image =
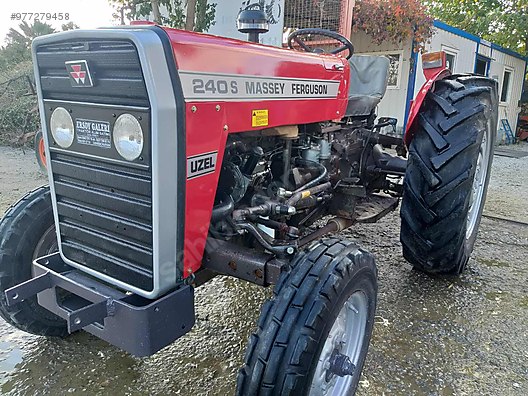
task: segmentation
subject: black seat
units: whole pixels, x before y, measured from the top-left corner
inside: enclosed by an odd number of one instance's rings
[[[388,82],[388,74],[390,63],[389,59],[385,56],[353,55],[349,61],[351,70],[350,73],[350,83],[346,116],[367,116],[371,114],[383,97],[386,91]]]

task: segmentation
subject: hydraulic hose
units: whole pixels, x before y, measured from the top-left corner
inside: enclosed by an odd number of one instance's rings
[[[325,183],[321,184],[311,188],[303,189],[294,193],[286,202],[286,205],[290,206],[294,206],[301,200],[309,197],[316,194],[330,189],[331,185],[330,181]]]
[[[325,166],[315,161],[309,160],[302,158],[296,158],[295,162],[297,166],[311,166],[317,168],[321,171],[321,174],[317,177],[309,182],[293,191],[295,193],[308,189],[319,184],[319,183],[327,178],[328,172]]]
[[[234,201],[230,195],[224,194],[221,199],[221,203],[215,206],[212,211],[211,221],[214,223],[220,220],[225,218],[229,215],[234,211]]]

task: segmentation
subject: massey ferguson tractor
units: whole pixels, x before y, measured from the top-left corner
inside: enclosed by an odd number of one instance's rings
[[[355,243],[340,236],[341,231],[380,219],[401,205],[401,239],[404,257],[420,272],[456,275],[463,271],[474,246],[488,184],[497,123],[497,86],[492,79],[470,75],[450,75],[443,52],[424,55],[423,66],[428,80],[413,102],[403,139],[380,133],[395,120],[376,118],[376,108],[387,88],[389,61],[386,57],[356,56],[350,40],[336,33],[319,29],[300,29],[289,35],[289,50],[147,24],[117,28],[67,31],[38,38],[33,43],[33,57],[50,185],[33,190],[9,208],[0,224],[0,314],[11,325],[33,334],[62,337],[82,329],[136,356],[152,355],[192,329],[195,320],[193,290],[220,273],[265,286],[274,285],[274,296],[263,305],[256,331],[251,336],[237,382],[237,395],[352,395],[357,388],[373,328],[377,296],[377,273],[374,257]],[[250,19],[239,21],[241,29],[257,41],[261,26]],[[395,145],[407,159],[384,149]]]

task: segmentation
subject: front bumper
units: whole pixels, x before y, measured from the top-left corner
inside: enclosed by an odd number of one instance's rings
[[[186,333],[193,327],[195,319],[194,310],[194,290],[191,286],[183,285],[176,290],[155,300],[149,300],[140,296],[119,291],[90,277],[65,263],[58,252],[38,259],[33,262],[33,278],[5,291],[7,305],[13,305],[37,294],[38,303],[49,311],[66,320],[70,333],[82,329],[136,356],[150,356]]]

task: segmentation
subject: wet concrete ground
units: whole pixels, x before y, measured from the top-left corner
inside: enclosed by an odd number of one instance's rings
[[[380,287],[377,322],[359,393],[363,396],[390,394],[398,395],[528,395],[528,227],[485,218],[468,271],[461,278],[435,278],[413,271],[401,256],[399,237],[399,216],[394,212],[378,223],[348,231],[349,235],[375,254],[379,269]],[[85,333],[80,333],[63,340],[52,340],[24,334],[0,320],[0,393],[8,395],[75,394],[106,395],[229,395],[234,393],[236,372],[241,363],[247,338],[255,325],[261,304],[271,291],[235,279],[217,278],[197,291],[197,324],[193,331],[152,357],[140,359],[132,357]],[[528,157],[517,159],[496,157],[486,213],[528,222]],[[45,183],[45,179],[39,175],[33,154],[0,147],[0,212],[29,189]]]

